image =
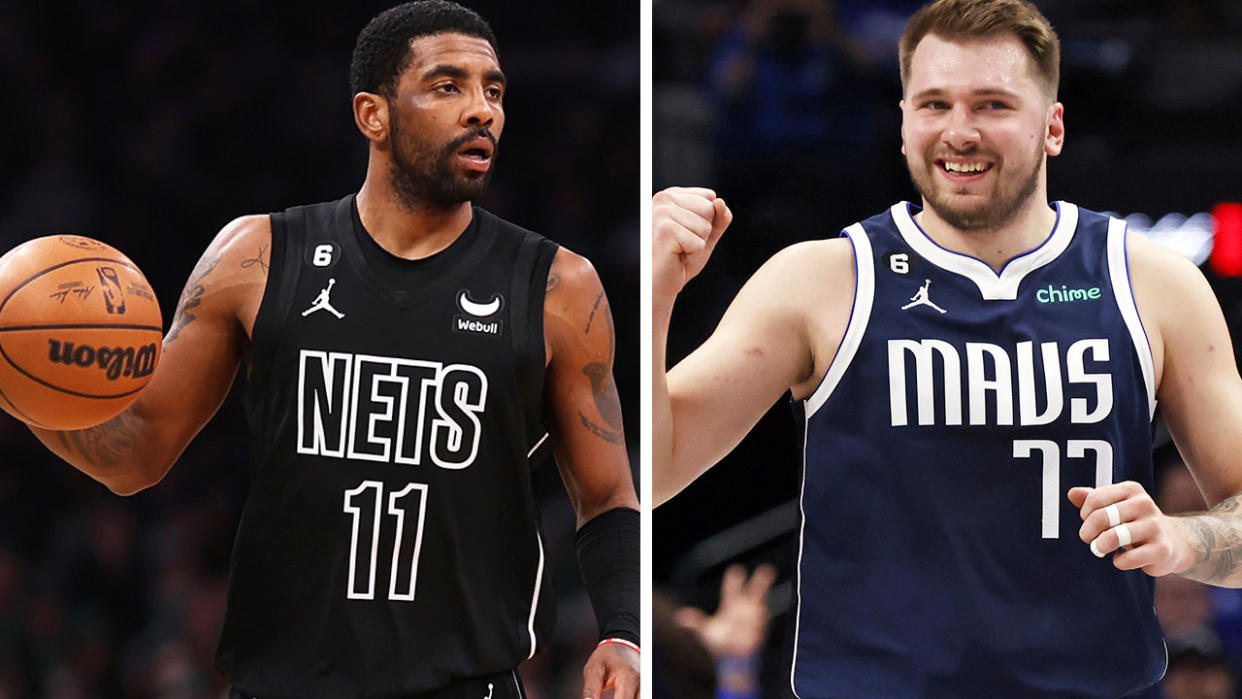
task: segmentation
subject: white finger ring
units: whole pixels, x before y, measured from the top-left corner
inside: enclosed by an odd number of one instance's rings
[[[1107,514],[1109,523],[1109,527],[1117,527],[1121,522],[1119,510],[1116,504],[1111,504],[1104,509]]]
[[[1130,531],[1127,525],[1123,523],[1118,525],[1114,528],[1119,540],[1119,546],[1123,547],[1131,544],[1132,539]]]

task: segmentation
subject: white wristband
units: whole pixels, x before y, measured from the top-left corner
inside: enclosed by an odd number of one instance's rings
[[[636,644],[623,638],[609,638],[602,640],[597,644],[597,648],[603,645],[613,643],[619,644],[629,648],[641,654],[641,648]]]

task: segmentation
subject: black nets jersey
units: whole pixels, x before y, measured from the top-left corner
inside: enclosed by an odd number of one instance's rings
[[[461,678],[509,669],[531,656],[551,631],[553,608],[527,460],[543,439],[541,398],[545,360],[542,314],[547,277],[556,245],[475,207],[469,228],[446,249],[426,259],[404,260],[387,253],[363,230],[352,195],[336,202],[298,207],[273,215],[270,275],[253,331],[250,381],[244,399],[254,441],[251,481],[234,548],[218,667],[240,691],[255,697],[385,697],[427,691]]]

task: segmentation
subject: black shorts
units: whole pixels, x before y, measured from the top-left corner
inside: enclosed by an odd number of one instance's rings
[[[517,670],[509,670],[494,674],[459,680],[439,689],[424,693],[410,695],[405,699],[527,699]],[[264,699],[260,697],[252,697],[232,688],[228,699]]]

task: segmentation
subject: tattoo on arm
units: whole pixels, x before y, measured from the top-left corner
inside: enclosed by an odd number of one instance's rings
[[[559,287],[559,279],[555,273],[549,273],[546,284],[545,294],[554,290]]]
[[[583,373],[589,378],[592,388],[592,393],[597,409],[609,427],[619,431],[623,428],[618,394],[611,371],[611,367],[603,362],[593,362],[583,367]]]
[[[61,443],[70,454],[78,456],[99,472],[116,471],[126,467],[135,439],[136,418],[128,412],[124,412],[111,420],[95,427],[72,431],[63,431],[58,433]]]
[[[580,411],[578,415],[583,426],[594,435],[612,444],[623,444],[624,440],[620,432],[611,430],[597,424]]]
[[[1191,530],[1191,542],[1197,561],[1182,575],[1199,581],[1211,584],[1237,584],[1242,578],[1242,570],[1238,570],[1242,562],[1242,516],[1238,515],[1242,507],[1242,492],[1226,499],[1206,513],[1186,517]]]
[[[165,343],[166,345],[177,339],[182,329],[195,320],[197,316],[191,311],[201,304],[205,289],[204,281],[220,262],[221,255],[209,256],[205,255],[196,266],[180,297],[177,310]]]
[[[606,322],[608,336],[607,341],[608,354],[606,361],[592,362],[583,367],[582,373],[586,375],[591,383],[592,395],[597,409],[607,426],[602,426],[593,422],[580,411],[579,416],[584,426],[597,436],[611,443],[620,444],[624,442],[622,417],[617,389],[612,374],[612,364],[615,351],[615,329],[602,289],[596,299],[586,326],[586,332],[589,334],[593,320],[603,303],[603,316]]]
[[[592,324],[600,305],[604,298],[604,291],[601,289],[595,300],[589,317],[585,327],[585,332],[589,334]]]

